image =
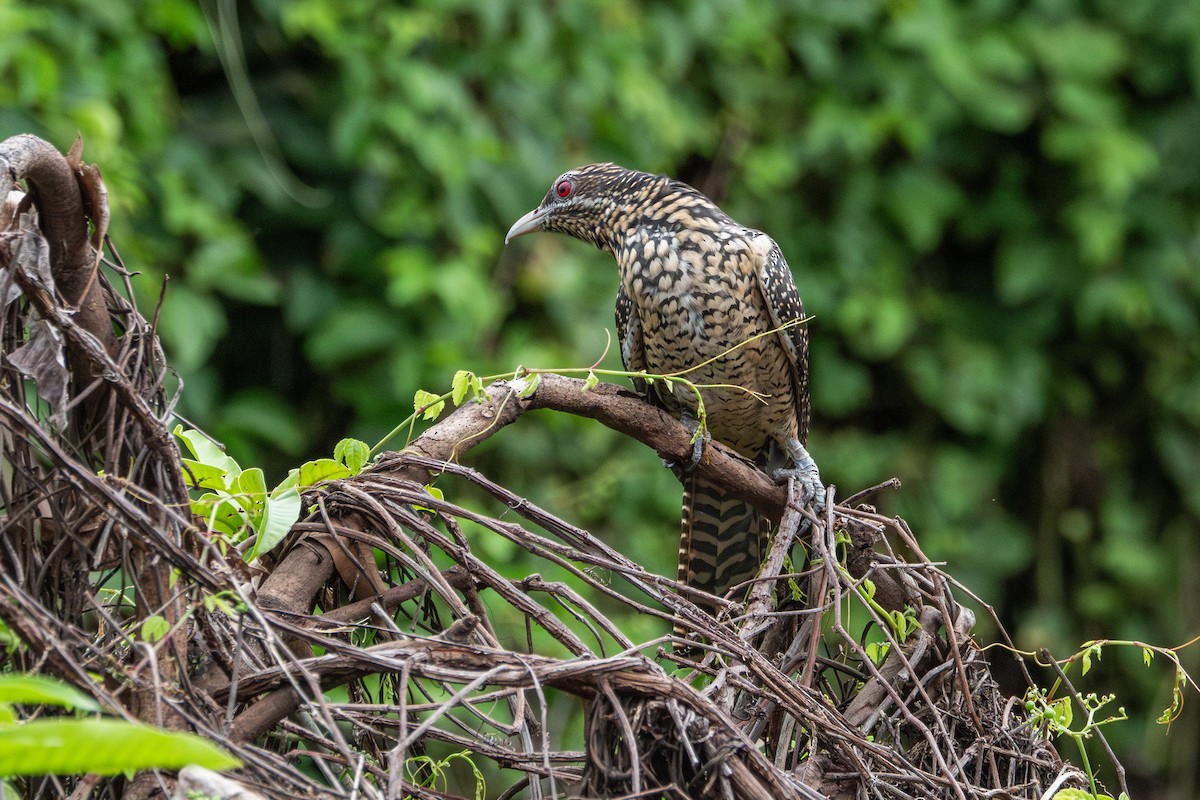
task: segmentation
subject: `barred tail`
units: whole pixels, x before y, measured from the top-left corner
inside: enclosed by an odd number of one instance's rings
[[[727,493],[720,487],[693,475],[685,476],[679,555],[679,580],[692,587],[720,596],[724,595],[731,587],[753,578],[760,568],[768,536],[768,522],[748,503]]]

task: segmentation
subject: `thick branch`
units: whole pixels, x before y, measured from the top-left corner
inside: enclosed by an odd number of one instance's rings
[[[664,411],[647,403],[631,391],[613,384],[601,383],[585,391],[583,380],[542,373],[537,389],[527,398],[518,398],[509,382],[497,382],[486,390],[487,401],[468,402],[424,433],[406,449],[442,461],[457,461],[471,448],[481,443],[527,411],[546,409],[564,412],[593,419],[652,448],[665,460],[681,463],[688,461],[692,453],[691,433],[680,422]],[[697,472],[704,478],[722,484],[774,520],[779,520],[786,502],[786,488],[775,483],[749,461],[719,442],[710,442]],[[385,459],[375,468],[387,470],[390,462]],[[428,476],[407,476],[423,482],[428,482]]]
[[[20,134],[0,142],[0,168],[10,172],[12,178],[25,181],[38,208],[39,222],[50,250],[51,271],[57,288],[68,305],[77,307],[76,322],[96,338],[110,355],[115,354],[116,342],[100,283],[95,276],[98,260],[88,237],[88,224],[78,180],[66,158],[47,142],[31,134]],[[72,367],[93,378],[97,376],[91,360],[84,355],[76,356],[72,348]]]

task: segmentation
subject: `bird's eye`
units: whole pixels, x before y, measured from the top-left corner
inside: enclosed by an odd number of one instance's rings
[[[571,181],[564,179],[557,183],[555,188],[555,192],[558,198],[563,199],[567,198],[572,193],[573,185]]]

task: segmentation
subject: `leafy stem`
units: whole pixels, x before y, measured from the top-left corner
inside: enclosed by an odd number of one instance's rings
[[[1044,725],[1049,733],[1058,736],[1066,736],[1074,741],[1078,750],[1083,770],[1088,778],[1091,797],[1100,800],[1111,800],[1110,796],[1099,794],[1094,774],[1084,742],[1103,726],[1128,719],[1125,708],[1120,706],[1116,713],[1097,720],[1098,714],[1116,698],[1114,694],[1098,695],[1091,693],[1076,697],[1085,712],[1086,718],[1080,726],[1073,727],[1073,708],[1070,695],[1053,700],[1049,699],[1051,692],[1034,688],[1026,693],[1025,707],[1033,721]]]

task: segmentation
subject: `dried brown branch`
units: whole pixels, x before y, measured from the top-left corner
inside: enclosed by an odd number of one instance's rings
[[[425,432],[404,450],[441,462],[457,462],[472,448],[494,435],[528,411],[546,409],[593,419],[650,447],[665,461],[684,463],[692,456],[692,433],[667,413],[648,404],[631,391],[613,384],[601,383],[585,391],[584,380],[542,373],[536,390],[528,397],[520,398],[510,383],[501,380],[485,389],[486,401],[468,402]],[[779,519],[786,501],[786,489],[772,481],[750,462],[719,442],[710,442],[703,459],[696,469],[700,475],[728,487],[773,519]],[[384,458],[377,468],[386,470],[390,462]],[[420,475],[404,475],[418,480]]]
[[[88,223],[80,187],[80,165],[81,142],[77,141],[71,163],[49,143],[32,135],[22,134],[0,142],[0,169],[14,180],[25,180],[38,210],[40,223],[48,246],[53,279],[66,305],[77,310],[76,318],[80,327],[95,337],[105,351],[114,355],[116,342],[100,281],[96,278],[99,259],[88,235]],[[107,222],[107,207],[95,215]],[[90,359],[81,359],[80,364],[91,366]],[[89,178],[88,183],[94,187],[98,182]]]

